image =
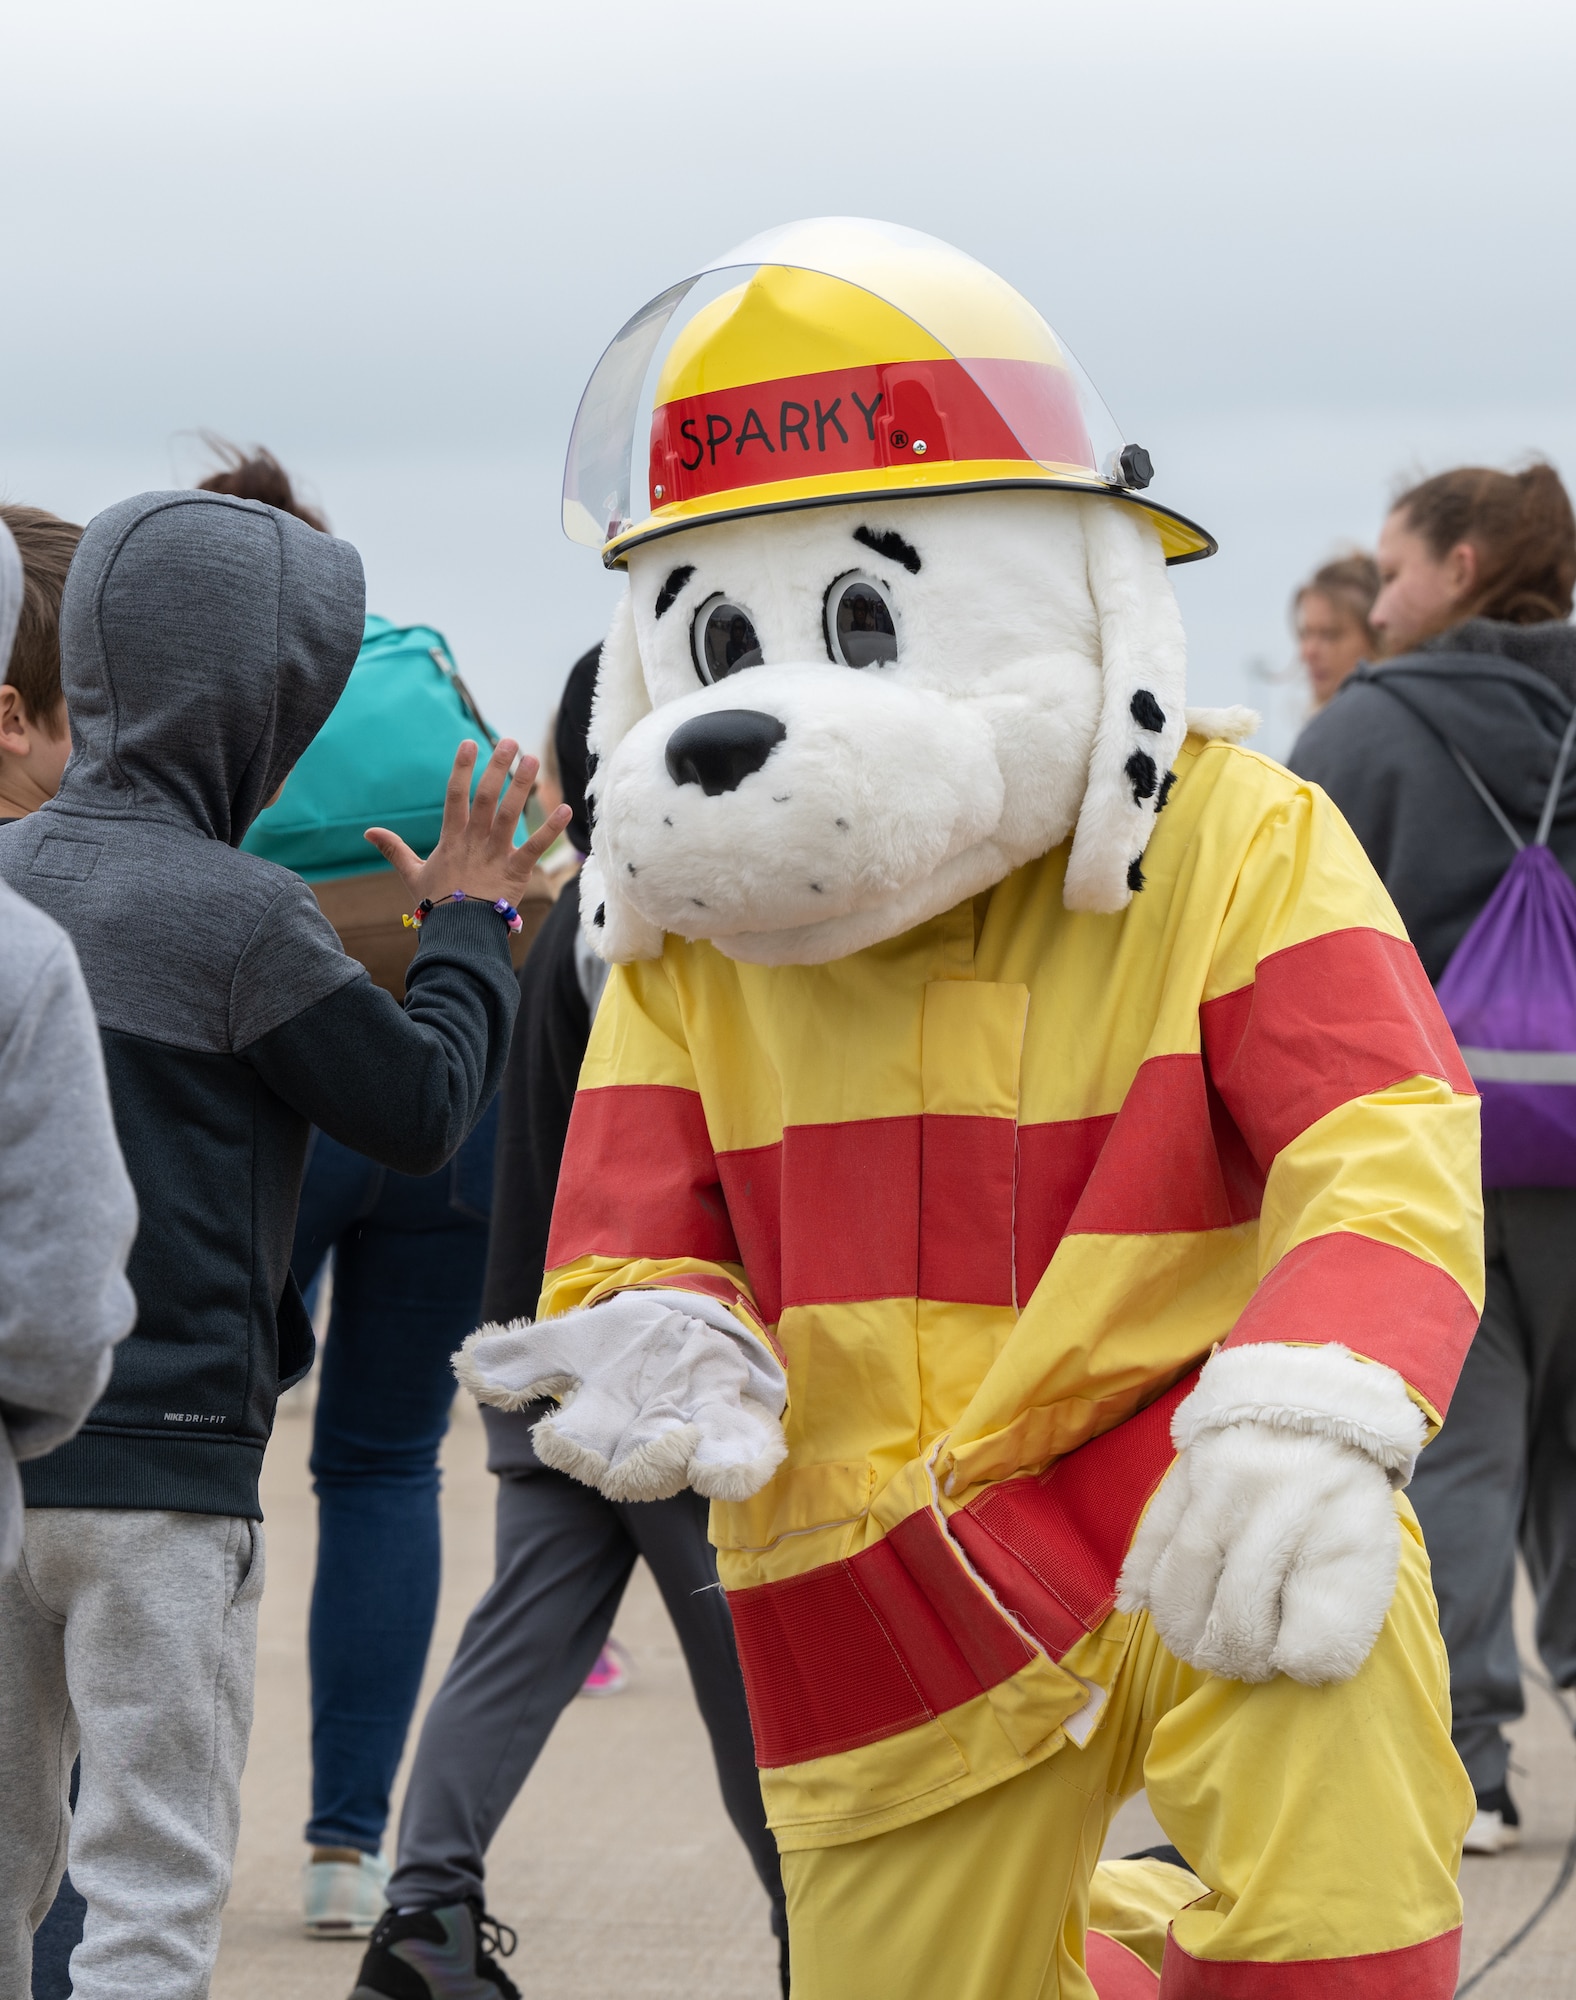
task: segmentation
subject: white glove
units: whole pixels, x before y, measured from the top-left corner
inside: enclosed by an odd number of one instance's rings
[[[786,1376],[769,1351],[723,1306],[699,1294],[636,1289],[540,1323],[485,1327],[470,1336],[454,1360],[455,1374],[479,1401],[514,1411],[550,1395],[562,1405],[533,1426],[532,1439],[542,1461],[622,1502],[669,1498],[687,1486],[709,1497],[741,1501],[764,1487],[787,1452],[779,1418],[786,1402]]]
[[[1406,1485],[1426,1432],[1422,1416],[1394,1370],[1358,1360],[1341,1346],[1305,1347],[1268,1344],[1218,1350],[1172,1418],[1172,1436],[1181,1454],[1147,1511],[1123,1567],[1117,1604],[1124,1610],[1146,1610],[1174,1657],[1228,1679],[1261,1683],[1279,1672],[1311,1685],[1350,1678],[1363,1665],[1378,1635],[1395,1590],[1400,1538],[1391,1489]]]

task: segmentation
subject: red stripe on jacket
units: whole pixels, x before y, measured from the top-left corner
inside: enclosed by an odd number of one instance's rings
[[[782,1198],[783,1146],[781,1142],[718,1154],[717,1166],[745,1269],[760,1315],[770,1326],[776,1323],[782,1312]]]
[[[1192,1374],[1136,1416],[1061,1459],[1045,1475],[1006,1482],[952,1516],[946,1530],[931,1511],[913,1514],[868,1550],[791,1578],[728,1593],[761,1767],[777,1768],[868,1744],[910,1729],[989,1690],[1032,1660],[1031,1647],[961,1565],[947,1530],[1019,1625],[1054,1659],[1099,1625],[1114,1605],[1117,1575],[1143,1508],[1172,1461],[1170,1415],[1197,1378]]]
[[[1089,1119],[1029,1125],[1020,1128],[1016,1232],[1018,1298],[1030,1297],[1065,1234],[1152,1234],[1207,1231],[1253,1219],[1259,1213],[1264,1179],[1195,1053],[1154,1056],[1139,1067],[1119,1113]]]
[[[1199,1009],[1204,1049],[1214,1084],[1264,1172],[1292,1140],[1338,1106],[1418,1075],[1436,1076],[1461,1095],[1477,1094],[1412,944],[1371,929],[1356,928],[1327,933],[1264,958],[1251,984],[1206,1003]]]
[[[698,1093],[671,1085],[621,1085],[579,1090],[573,1104],[546,1253],[547,1268],[553,1269],[587,1256],[738,1262],[739,1254]]]
[[[1010,1119],[933,1115],[789,1126],[781,1143],[712,1155],[699,1095],[668,1086],[609,1086],[579,1093],[572,1118],[548,1249],[550,1268],[589,1254],[743,1262],[762,1315],[773,1323],[785,1307],[902,1298],[1007,1307],[1027,1300],[1066,1229],[1133,1233],[1214,1228],[1256,1214],[1260,1177],[1206,1082],[1198,1056],[1158,1057],[1139,1072],[1121,1116],[1016,1128]]]
[[[779,1215],[783,1306],[917,1297],[923,1124],[918,1117],[896,1117],[788,1127],[782,1141],[782,1188]]]
[[[788,1126],[780,1143],[713,1155],[699,1094],[670,1086],[615,1085],[577,1096],[548,1249],[550,1267],[590,1254],[744,1262],[762,1316],[774,1323],[784,1308],[901,1297],[1005,1307],[1028,1301],[1065,1234],[1141,1235],[1221,1229],[1257,1216],[1266,1174],[1278,1151],[1338,1105],[1417,1074],[1437,1075],[1464,1094],[1473,1087],[1411,945],[1365,928],[1327,934],[1264,959],[1254,982],[1201,1008],[1203,1052],[1157,1055],[1139,1066],[1118,1113],[1015,1127],[1007,1118],[919,1115]]]
[[[1045,1472],[996,1484],[949,1519],[949,1529],[998,1597],[1054,1657],[1059,1657],[1087,1632],[1097,1629],[1115,1605],[1117,1576],[1145,1505],[1175,1458],[1169,1427],[1174,1410],[1198,1380],[1196,1368],[1136,1415],[1054,1462]]]
[[[1259,1284],[1225,1343],[1229,1346],[1266,1342],[1343,1343],[1365,1358],[1390,1366],[1444,1414],[1480,1317],[1467,1294],[1446,1270],[1401,1248],[1349,1231],[1334,1231],[1308,1240],[1288,1252]]]
[[[1013,1301],[1014,1124],[1005,1118],[929,1115],[787,1127],[781,1145],[720,1154],[717,1165],[752,1288],[768,1319],[790,1306],[918,1297],[940,1301],[1011,1307]]]
[[[758,1765],[773,1769],[859,1747],[901,1733],[978,1696],[1030,1662],[1032,1651],[958,1570],[939,1524],[929,1513],[916,1515],[860,1555],[793,1577],[728,1593],[749,1704]],[[957,1593],[936,1584],[948,1564],[975,1603],[959,1605]]]

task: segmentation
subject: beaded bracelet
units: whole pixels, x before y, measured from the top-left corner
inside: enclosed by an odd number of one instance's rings
[[[419,930],[427,917],[438,904],[451,901],[459,904],[469,899],[463,890],[457,890],[437,899],[423,898],[413,913],[403,914],[402,926]],[[503,919],[510,933],[517,934],[523,929],[523,922],[518,910],[501,896],[491,903],[491,909]]]

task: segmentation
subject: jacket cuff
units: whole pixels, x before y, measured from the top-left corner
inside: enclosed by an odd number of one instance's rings
[[[1313,1346],[1259,1343],[1218,1350],[1205,1365],[1195,1390],[1176,1408],[1171,1436],[1180,1451],[1206,1435],[1240,1423],[1259,1423],[1278,1429],[1327,1437],[1362,1451],[1385,1470],[1396,1487],[1407,1484],[1426,1435],[1425,1421],[1398,1373],[1383,1364],[1361,1360],[1340,1344]]]

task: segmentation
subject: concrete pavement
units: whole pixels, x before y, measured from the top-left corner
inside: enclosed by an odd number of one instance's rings
[[[530,2000],[773,2000],[777,1966],[764,1897],[721,1809],[706,1742],[674,1635],[648,1574],[638,1566],[616,1630],[635,1662],[631,1687],[617,1698],[573,1703],[495,1844],[490,1861],[491,1908],[520,1931],[521,1947],[509,1967]],[[305,1939],[299,1931],[300,1828],[307,1812],[308,1732],[305,1625],[313,1546],[313,1508],[306,1472],[309,1386],[286,1399],[264,1476],[269,1574],[261,1621],[257,1712],[244,1788],[241,1843],[214,1992],[217,2000],[346,2000],[360,1948]],[[1463,1985],[1513,1935],[1557,1881],[1576,1823],[1576,1746],[1554,1696],[1532,1688],[1528,1718],[1518,1731],[1512,1779],[1526,1816],[1525,1843],[1516,1855],[1466,1862],[1462,1876],[1468,1911]],[[448,1661],[464,1617],[490,1576],[492,1479],[484,1471],[481,1428],[468,1399],[460,1397],[444,1455],[444,1587],[423,1702]],[[1576,1885],[1571,1886],[1524,1944],[1471,1989],[1482,2000],[1576,2000]],[[1140,1797],[1117,1816],[1108,1851],[1122,1853],[1164,1838]]]

